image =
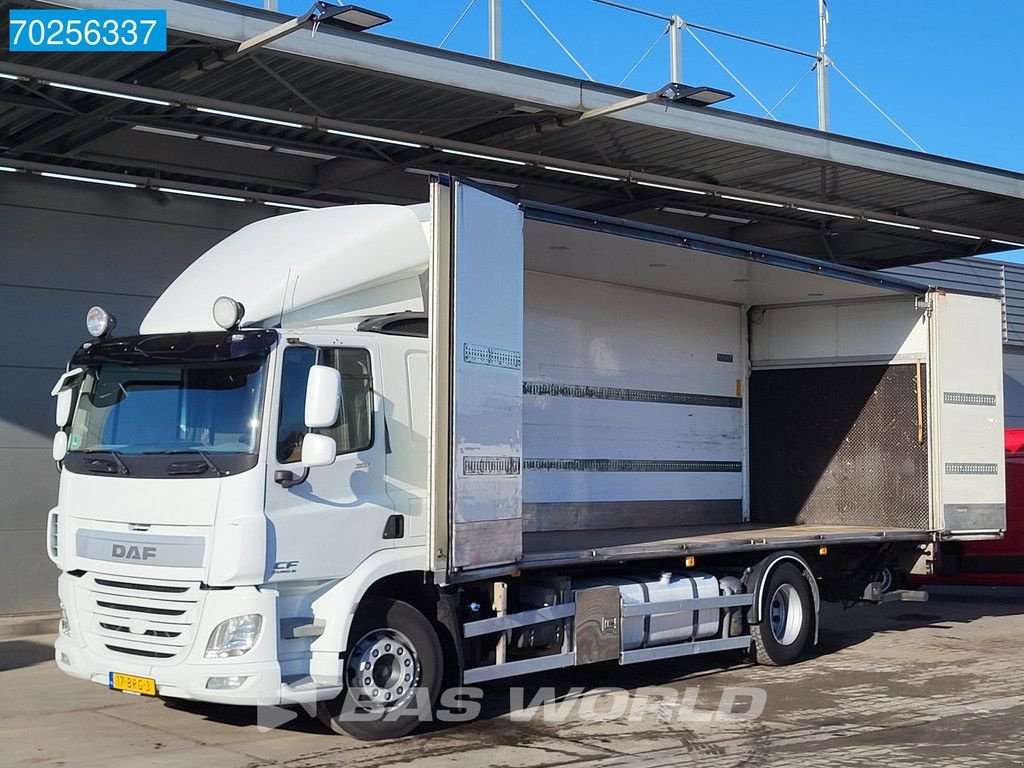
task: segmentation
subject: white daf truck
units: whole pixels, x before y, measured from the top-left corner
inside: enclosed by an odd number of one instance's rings
[[[881,275],[672,230],[503,198],[458,179],[435,180],[430,205],[336,207],[290,214],[248,225],[201,256],[158,298],[135,337],[113,335],[114,316],[97,307],[88,316],[91,340],[76,350],[56,387],[59,503],[49,514],[48,551],[61,570],[57,665],[68,674],[126,692],[245,705],[316,701],[319,717],[333,729],[369,739],[406,735],[445,688],[601,661],[629,664],[711,652],[750,652],[762,664],[789,664],[817,637],[819,600],[879,600],[878,570],[914,559],[941,540],[999,536],[1005,522],[999,301],[943,292]]]

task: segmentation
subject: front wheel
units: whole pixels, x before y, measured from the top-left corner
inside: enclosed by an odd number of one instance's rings
[[[430,622],[410,604],[392,599],[375,599],[367,602],[358,612],[353,622],[345,665],[345,689],[339,697],[331,701],[318,703],[317,717],[335,733],[346,734],[362,740],[376,740],[398,738],[409,734],[422,722],[430,718],[439,693],[443,659],[439,640]]]
[[[750,627],[756,661],[760,664],[779,666],[790,664],[800,656],[807,644],[815,621],[813,600],[809,583],[800,569],[788,562],[780,565],[771,572],[762,595],[760,610],[760,622]]]

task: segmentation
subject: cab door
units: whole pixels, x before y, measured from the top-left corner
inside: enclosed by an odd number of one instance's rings
[[[386,434],[382,415],[380,374],[375,339],[359,337],[348,343],[319,344],[314,337],[292,340],[282,349],[278,367],[279,373],[269,450],[266,505],[268,521],[268,579],[274,581],[345,577],[371,553],[394,546],[394,538],[385,538],[385,529],[394,510],[385,487]],[[337,423],[325,429],[308,430],[304,424],[305,389],[310,367],[315,364],[338,368],[342,379],[341,405]],[[312,468],[304,482],[287,487],[279,481],[283,472],[299,478],[304,470],[300,460],[302,440],[312,430],[335,438],[338,453],[334,465]]]

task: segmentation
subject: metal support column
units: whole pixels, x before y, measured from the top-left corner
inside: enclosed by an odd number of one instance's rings
[[[491,60],[498,61],[502,59],[502,11],[501,0],[489,0],[489,57]]]
[[[816,68],[817,82],[818,112],[818,128],[822,131],[829,131],[829,104],[827,70],[829,65],[827,53],[827,27],[829,18],[826,0],[819,0],[819,45]]]
[[[677,15],[671,15],[669,22],[670,58],[670,82],[679,83],[683,82],[682,34],[685,23],[683,19]]]

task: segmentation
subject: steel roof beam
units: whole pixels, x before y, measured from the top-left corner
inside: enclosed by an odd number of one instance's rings
[[[871,219],[893,227],[918,227],[923,229],[958,230],[969,236],[994,240],[1012,240],[1020,236],[963,227],[954,224],[897,216],[886,213],[787,196],[771,194],[640,172],[627,169],[469,143],[405,131],[375,127],[317,116],[261,107],[115,81],[111,81],[3,62],[0,69],[11,74],[47,81],[52,80],[115,93],[163,101],[194,110],[219,112],[221,117],[239,115],[238,119],[306,130],[327,132],[338,131],[378,137],[383,141],[399,142],[401,151],[425,150],[429,152],[446,151],[495,158],[501,163],[547,170],[551,172],[593,177],[595,181],[628,182],[669,191],[690,190],[708,196],[721,206],[752,215],[751,208],[784,207],[829,211],[834,216],[854,217],[872,223]]]
[[[408,78],[466,91],[485,91],[511,100],[576,113],[597,109],[637,94],[630,91],[444,51],[382,37],[324,29],[314,39],[292,34],[267,45],[262,49]],[[810,158],[831,165],[843,165],[1024,199],[1024,176],[966,163],[735,114],[699,108],[642,106],[619,114],[615,119],[735,144]],[[121,7],[168,10],[174,29],[204,38],[238,43],[272,28],[280,17],[257,9],[209,0],[121,0]],[[50,5],[79,8],[106,8],[110,0],[39,0]]]

